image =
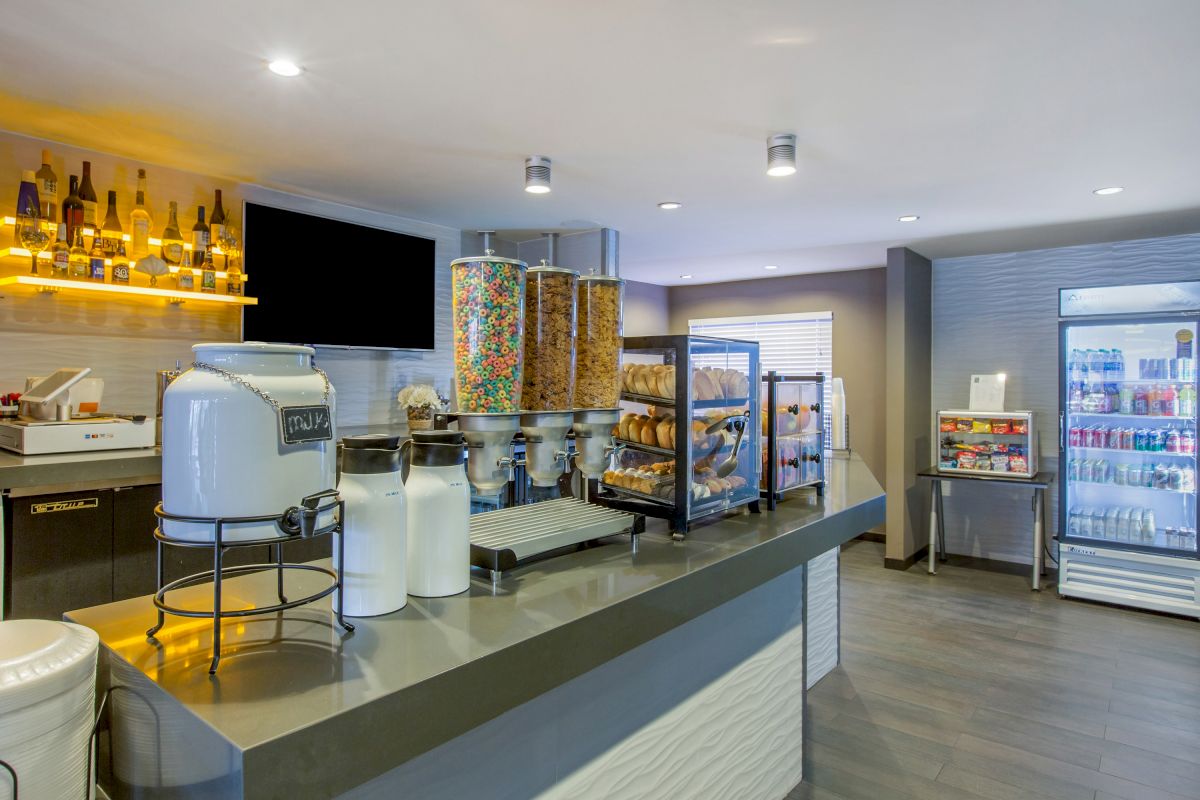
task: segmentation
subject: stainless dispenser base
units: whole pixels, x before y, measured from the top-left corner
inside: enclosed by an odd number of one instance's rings
[[[563,498],[473,515],[470,519],[471,565],[490,570],[493,581],[499,580],[502,573],[515,567],[522,561],[557,549],[622,533],[630,533],[632,546],[636,553],[638,535],[644,530],[644,516],[617,511],[571,498]]]

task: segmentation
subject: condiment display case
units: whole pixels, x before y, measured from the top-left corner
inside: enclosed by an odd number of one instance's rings
[[[774,509],[784,492],[813,485],[820,496],[824,492],[824,431],[821,402],[825,380],[823,375],[803,376],[780,375],[770,370],[762,377],[762,432],[764,437],[763,458],[760,488],[762,496],[767,499],[768,509]]]
[[[669,520],[676,538],[683,538],[691,521],[748,504],[757,513],[761,463],[759,353],[758,343],[699,336],[625,337],[623,347],[620,406],[623,414],[614,433],[618,447],[612,466],[602,477],[597,501],[610,506]]]
[[[1038,471],[1038,444],[1034,413],[1030,411],[999,412],[992,411],[945,410],[937,412],[934,424],[933,439],[936,443],[934,457],[939,472],[985,476],[998,476],[1033,477]]]

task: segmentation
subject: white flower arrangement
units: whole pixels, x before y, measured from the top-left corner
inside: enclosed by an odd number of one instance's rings
[[[404,387],[397,395],[397,403],[404,408],[441,410],[445,408],[446,402],[431,385],[419,384]]]

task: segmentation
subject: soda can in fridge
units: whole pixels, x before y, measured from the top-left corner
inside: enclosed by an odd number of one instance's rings
[[[1132,509],[1128,507],[1120,509],[1117,522],[1117,539],[1124,541],[1130,541],[1130,521]]]
[[[1166,464],[1160,463],[1154,466],[1153,475],[1153,488],[1166,490],[1170,488],[1170,469]]]
[[[1125,463],[1121,463],[1116,465],[1113,476],[1113,483],[1120,486],[1125,486],[1128,482],[1129,465]]]
[[[1176,453],[1180,452],[1181,442],[1181,436],[1180,431],[1176,428],[1171,428],[1166,432],[1164,444],[1164,451],[1170,453]]]
[[[1126,483],[1130,486],[1140,487],[1142,479],[1142,468],[1140,464],[1134,463],[1128,465]]]
[[[1180,491],[1187,493],[1194,493],[1196,489],[1196,471],[1194,467],[1190,466],[1180,467],[1181,471],[1181,478]]]
[[[1119,508],[1115,507],[1110,507],[1105,514],[1105,539],[1117,540],[1118,536]]]
[[[1148,488],[1152,488],[1154,484],[1155,467],[1151,464],[1143,464],[1142,469],[1142,479],[1141,486]]]
[[[1080,482],[1080,475],[1081,471],[1080,466],[1080,459],[1070,459],[1068,467],[1068,476],[1069,482],[1074,483]]]
[[[1080,517],[1081,515],[1079,507],[1075,507],[1070,510],[1068,518],[1068,535],[1072,537],[1076,537],[1080,536]]]
[[[1109,428],[1106,433],[1106,441],[1105,446],[1109,449],[1120,449],[1121,437],[1121,428]]]
[[[1079,469],[1078,482],[1087,483],[1093,482],[1093,461],[1090,459],[1081,459],[1079,462]]]
[[[1135,431],[1134,438],[1134,449],[1138,451],[1148,451],[1148,445],[1149,429],[1141,428]]]
[[[1082,447],[1082,427],[1076,424],[1069,427],[1068,442],[1071,447]]]
[[[1155,521],[1154,513],[1152,509],[1147,508],[1142,511],[1142,538],[1143,542],[1153,542],[1157,531]]]
[[[1183,483],[1183,476],[1181,468],[1176,465],[1170,467],[1168,475],[1168,488],[1173,491],[1182,491]]]

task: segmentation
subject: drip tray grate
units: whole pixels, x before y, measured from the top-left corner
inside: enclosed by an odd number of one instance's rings
[[[498,580],[501,573],[515,567],[521,562],[550,551],[622,533],[630,533],[634,551],[637,544],[637,537],[644,529],[644,516],[618,511],[572,498],[563,498],[472,515],[470,521],[471,564],[491,571],[493,580]]]

